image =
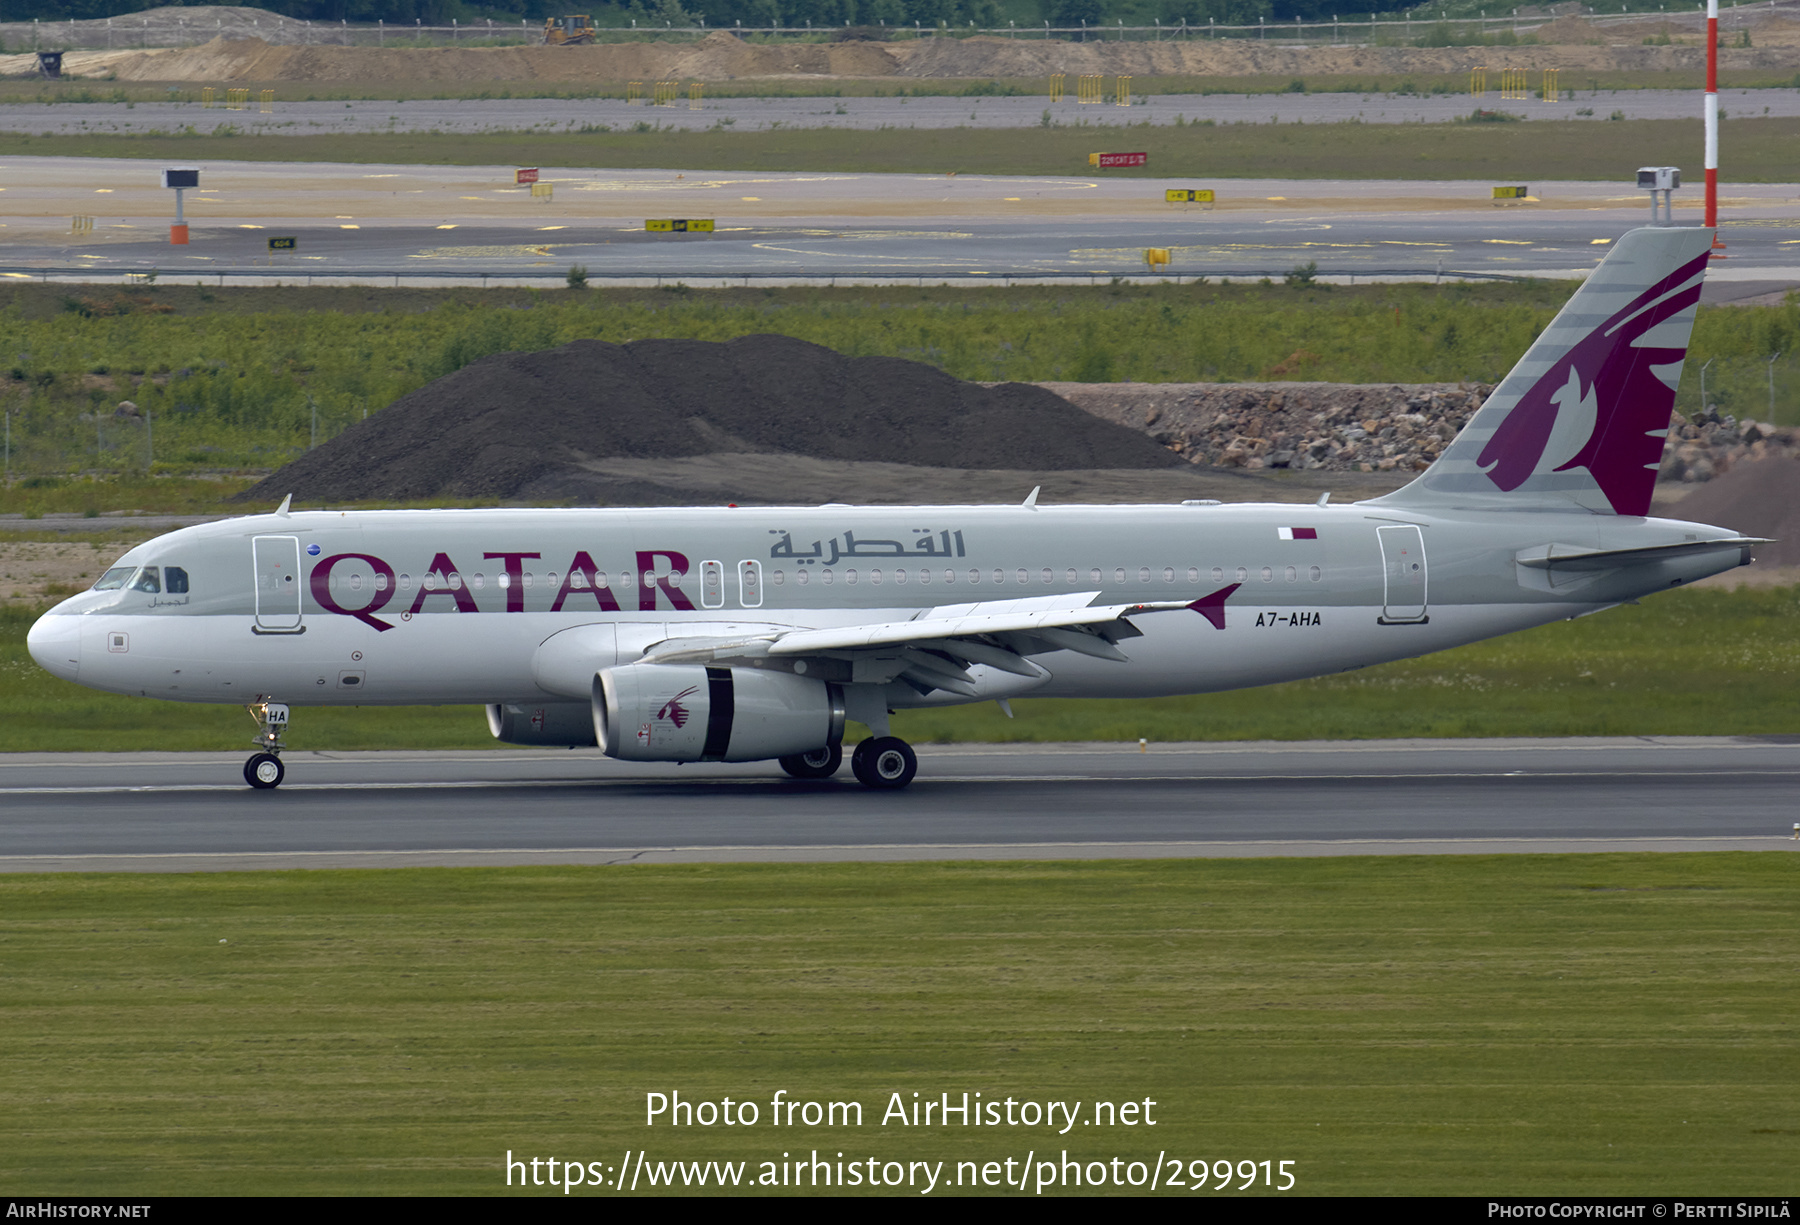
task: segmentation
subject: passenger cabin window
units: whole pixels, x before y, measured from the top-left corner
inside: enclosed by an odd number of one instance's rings
[[[121,589],[125,586],[136,570],[135,566],[113,567],[104,572],[93,586],[92,590],[100,591]]]

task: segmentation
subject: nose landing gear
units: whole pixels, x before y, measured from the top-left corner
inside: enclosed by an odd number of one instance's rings
[[[278,756],[285,746],[281,740],[289,721],[289,708],[285,704],[264,701],[246,706],[246,710],[258,724],[258,733],[254,741],[262,749],[247,759],[244,768],[244,778],[248,785],[260,790],[277,788],[284,779],[285,770]]]

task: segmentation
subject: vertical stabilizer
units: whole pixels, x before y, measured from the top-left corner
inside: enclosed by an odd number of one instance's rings
[[[1640,228],[1624,235],[1436,462],[1412,484],[1374,503],[1407,506],[1571,509],[1578,506],[1598,513],[1639,516],[1648,512],[1713,239],[1711,228]]]

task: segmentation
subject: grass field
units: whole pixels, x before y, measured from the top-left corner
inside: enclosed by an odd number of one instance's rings
[[[166,283],[122,289],[0,284],[0,317],[12,346],[0,369],[0,405],[11,410],[11,472],[31,479],[0,491],[0,512],[148,508],[124,499],[128,486],[53,483],[70,472],[190,474],[277,467],[322,441],[399,397],[490,353],[544,349],[583,337],[617,341],[663,337],[718,340],[763,333],[787,334],[857,356],[878,354],[924,361],[968,380],[1219,382],[1293,379],[1364,383],[1498,381],[1571,293],[1573,281],[1506,284],[1303,286],[1248,284],[748,289],[532,290],[219,289]],[[1769,356],[1800,350],[1800,298],[1784,306],[1703,308],[1696,322],[1689,371],[1711,361],[1709,398],[1726,412],[1768,419]],[[1791,355],[1774,365],[1776,422],[1800,422],[1800,386]],[[1699,408],[1699,380],[1690,373],[1676,401],[1682,412]],[[115,418],[114,408],[130,398],[151,420]]]
[[[1376,739],[1394,737],[1791,734],[1800,732],[1800,713],[1792,697],[1800,685],[1800,588],[1751,590],[1700,589],[1666,593],[1635,606],[1406,661],[1277,686],[1208,695],[1130,701],[1014,699],[1012,721],[991,704],[900,713],[894,732],[917,743],[949,742],[1131,740]],[[108,695],[60,681],[39,669],[23,649],[32,611],[0,609],[0,751],[245,750],[254,727],[241,709]],[[300,750],[497,748],[477,707],[296,709],[289,744]]]
[[[1800,901],[1788,855],[1557,856],[1016,864],[729,866],[0,877],[7,1075],[0,1081],[0,1190],[12,1195],[505,1193],[504,1154],[617,1165],[628,1149],[660,1161],[780,1162],[783,1156],[942,1162],[1052,1160],[1293,1161],[1297,1194],[1775,1195],[1791,1187]],[[889,1103],[967,1093],[995,1101],[1119,1102],[1153,1100],[1154,1127],[905,1127],[881,1120]],[[646,1094],[676,1091],[685,1099],[757,1102],[758,1126],[646,1127]],[[791,1099],[862,1103],[863,1126],[771,1127],[769,1103],[779,1089]]]
[[[1607,180],[1630,184],[1639,165],[1679,163],[1702,143],[1701,120],[1544,121],[1453,124],[1226,124],[1191,122],[1005,129],[813,129],[680,131],[659,129],[651,111],[630,130],[456,134],[269,135],[247,133],[207,111],[194,135],[0,136],[0,156],[61,156],[268,161],[643,168],[706,167],[718,171],[796,171],[1021,174],[1085,174],[1098,139],[1149,153],[1146,167],[1105,174],[1150,177],[1262,178],[1277,170],[1281,177],[1416,180],[1469,179],[1511,183]],[[1793,182],[1800,118],[1730,117],[1723,128],[1731,149],[1733,182]],[[1612,103],[1629,112],[1628,96]]]

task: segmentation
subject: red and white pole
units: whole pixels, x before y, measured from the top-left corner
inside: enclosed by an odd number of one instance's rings
[[[1705,204],[1705,226],[1714,229],[1714,248],[1722,248],[1724,244],[1719,241],[1717,234],[1718,98],[1718,0],[1708,0],[1707,19],[1707,61],[1704,106],[1705,147],[1704,152]]]

